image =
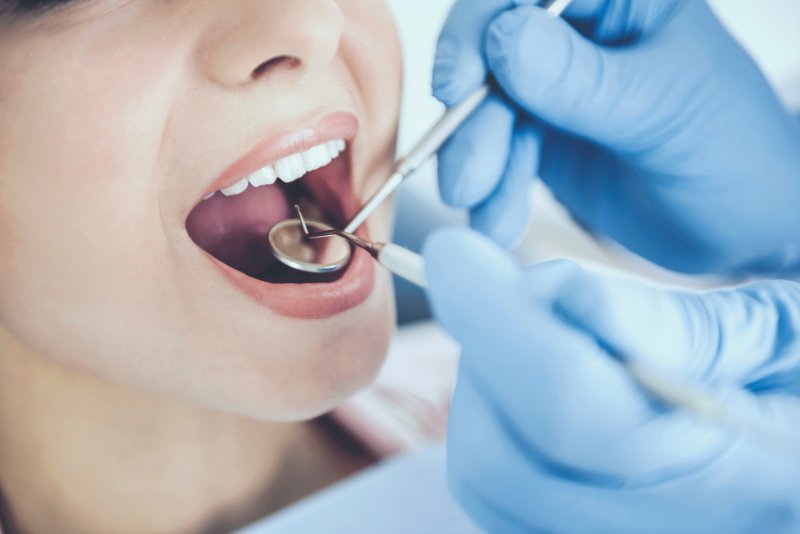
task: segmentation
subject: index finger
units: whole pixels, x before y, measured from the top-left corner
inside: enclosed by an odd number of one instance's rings
[[[488,69],[484,51],[484,37],[487,28],[494,19],[504,11],[518,6],[535,4],[549,10],[554,16],[558,16],[566,8],[571,9],[573,0],[544,0],[540,2],[533,0],[458,0],[448,16],[438,42],[433,78],[433,88],[435,97],[449,106],[459,103],[486,81],[488,74]],[[599,10],[601,0],[584,0],[584,6],[575,13],[587,12],[593,4]]]
[[[621,42],[654,32],[661,28],[687,0],[666,0],[659,2],[643,0],[546,0],[539,2],[533,0],[458,0],[448,16],[438,42],[432,83],[434,96],[448,106],[459,103],[487,80],[488,69],[484,51],[484,40],[486,29],[502,12],[523,5],[540,5],[553,10],[556,16],[566,7],[563,15],[586,35],[600,43]]]
[[[435,97],[449,106],[459,103],[486,81],[488,72],[483,47],[484,34],[490,23],[503,11],[514,6],[514,0],[458,0],[450,12],[438,41],[432,84]]]

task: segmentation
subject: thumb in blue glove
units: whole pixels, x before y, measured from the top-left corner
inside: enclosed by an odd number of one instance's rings
[[[641,388],[618,361],[622,355],[666,375],[698,383],[735,410],[797,439],[796,421],[800,414],[797,380],[800,351],[800,285],[787,282],[767,282],[735,290],[698,294],[663,290],[628,281],[590,275],[571,262],[557,261],[523,270],[494,245],[466,230],[448,230],[434,234],[425,247],[431,303],[437,319],[463,346],[462,364],[451,413],[448,441],[448,466],[451,489],[468,512],[488,531],[528,532],[535,529],[562,532],[716,532],[795,531],[800,525],[800,464],[795,457],[781,456],[758,440],[742,437],[693,414],[671,409]]]
[[[434,75],[434,94],[448,105],[457,102],[492,74],[501,90],[482,107],[440,153],[440,186],[446,202],[472,209],[472,225],[505,246],[513,245],[525,229],[529,214],[524,187],[538,173],[572,214],[591,230],[612,237],[635,252],[669,268],[690,272],[778,271],[796,268],[800,257],[800,238],[795,230],[800,222],[800,127],[783,108],[756,66],[724,29],[703,1],[577,0],[565,11],[566,21],[549,17],[543,10],[521,0],[460,0],[455,6],[441,35]]]

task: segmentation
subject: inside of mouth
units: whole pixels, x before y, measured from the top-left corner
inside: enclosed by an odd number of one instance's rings
[[[330,181],[323,176],[314,176],[321,171],[317,171],[289,185],[279,181],[272,185],[250,187],[241,194],[227,197],[219,193],[202,202],[191,211],[186,222],[186,228],[192,240],[207,253],[230,267],[259,280],[271,283],[324,283],[336,281],[346,272],[347,267],[333,273],[315,274],[300,271],[287,266],[276,259],[268,243],[268,235],[273,226],[287,219],[295,218],[294,204],[299,205],[305,217],[322,221],[334,227],[345,226],[344,216],[330,189]],[[335,257],[342,258],[340,239],[305,240],[298,234],[296,248],[297,259],[325,263]]]

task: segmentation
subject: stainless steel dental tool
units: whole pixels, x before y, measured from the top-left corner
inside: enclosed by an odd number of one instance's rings
[[[369,241],[343,230],[332,228],[328,225],[312,219],[306,219],[303,215],[299,206],[295,205],[302,233],[301,240],[311,244],[317,239],[321,242],[335,242],[341,240],[332,238],[341,238],[346,245],[346,250],[351,251],[353,245],[366,250],[371,256],[392,273],[403,278],[420,287],[425,287],[424,263],[421,256],[407,249],[391,243],[378,243]],[[284,251],[286,247],[277,243],[272,244],[274,253],[279,260],[285,264],[293,267],[297,264],[303,271],[323,274],[335,272],[343,266],[339,261],[349,262],[350,254],[345,254],[343,260],[337,259],[330,264],[308,262],[297,258],[297,254],[288,254]],[[269,235],[271,240],[283,234],[283,232]],[[291,224],[295,219],[280,223],[280,224]],[[310,254],[317,254],[316,250]]]
[[[370,215],[410,176],[439,151],[442,146],[471,114],[475,111],[491,92],[488,84],[480,87],[462,102],[449,109],[406,156],[398,160],[390,177],[373,195],[341,232],[352,236]],[[299,219],[289,219],[273,227],[269,234],[269,240],[274,255],[279,261],[296,270],[317,274],[335,272],[347,265],[352,248],[344,258],[337,258],[327,263],[316,263],[309,259],[301,259],[293,257],[290,248],[296,251],[306,250],[301,247],[292,246],[291,239],[301,240],[303,237],[300,231],[302,223]],[[559,17],[573,0],[545,0],[542,5],[552,17]],[[309,221],[317,229],[324,225],[328,231],[334,229],[318,221]]]
[[[338,229],[331,230],[309,234],[308,239],[315,239],[337,237],[343,238],[353,245],[365,250],[384,267],[394,274],[422,288],[426,287],[424,267],[424,260],[420,255],[396,244],[373,242],[365,240],[357,236]]]

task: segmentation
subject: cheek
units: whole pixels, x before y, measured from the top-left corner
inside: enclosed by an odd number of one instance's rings
[[[116,257],[116,246],[129,246],[150,234],[142,227],[157,220],[157,182],[154,178],[159,142],[163,135],[172,77],[165,74],[166,66],[154,61],[149,63],[144,53],[135,65],[125,51],[87,56],[79,51],[65,51],[45,54],[31,62],[23,55],[2,58],[2,64],[15,82],[0,102],[0,166],[3,210],[27,232],[40,235],[26,235],[24,246],[36,246],[52,250],[51,258],[61,263],[90,253],[102,270],[104,257]],[[133,75],[138,71],[147,75]]]
[[[368,308],[349,318],[342,320],[335,328],[325,327],[321,339],[315,340],[315,349],[302,354],[295,354],[294,362],[283,368],[292,374],[282,388],[279,384],[258,403],[254,404],[256,417],[263,417],[265,406],[275,411],[276,399],[283,399],[286,403],[282,410],[278,405],[276,416],[295,420],[305,419],[319,415],[332,409],[348,397],[373,382],[384,361],[395,322],[392,303],[391,285],[388,274],[380,273],[376,291],[371,297]],[[295,347],[297,339],[310,338],[308,326],[303,326],[297,337],[286,340],[290,347]],[[266,382],[273,383],[269,377]]]
[[[30,48],[0,47],[0,62],[4,69],[0,104],[0,245],[6,253],[0,254],[0,320],[32,347],[69,365],[107,375],[122,375],[133,368],[148,366],[144,360],[124,357],[143,344],[142,332],[168,313],[170,288],[165,279],[166,244],[159,214],[159,188],[163,186],[157,178],[156,163],[176,78],[168,62],[131,50],[98,47],[99,53],[89,54],[47,41],[32,54],[23,53]]]
[[[378,96],[375,102],[380,102],[386,113],[394,118],[402,89],[403,61],[399,34],[393,17],[384,2],[371,0],[348,0],[347,5],[350,24],[345,39],[349,39],[354,46],[350,49],[354,59],[366,65],[366,71],[358,72],[366,80],[362,87],[369,87]]]
[[[399,35],[392,16],[384,2],[377,0],[339,0],[348,22],[342,44],[342,55],[363,99],[369,126],[367,133],[370,146],[384,161],[393,159],[402,90],[402,76],[403,66]]]

